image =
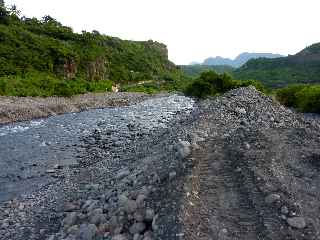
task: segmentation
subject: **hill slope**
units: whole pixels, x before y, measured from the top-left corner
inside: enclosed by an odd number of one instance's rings
[[[251,59],[264,58],[274,58],[283,57],[282,55],[269,53],[251,53],[245,52],[240,54],[233,60],[228,58],[224,58],[219,56],[212,58],[214,57],[207,58],[203,63],[203,65],[227,65],[231,66],[235,68],[240,67],[244,64]]]
[[[279,58],[271,59],[264,59],[266,58],[251,60],[249,61],[239,69],[235,70],[233,74],[235,78],[242,79],[254,79],[262,81],[265,85],[273,88],[282,87],[294,83],[320,83],[320,43],[312,45],[308,47],[296,54],[291,56]]]
[[[81,79],[85,81],[93,81],[110,80],[124,83],[145,80],[152,80],[171,79],[173,75],[179,74],[175,65],[168,60],[168,51],[165,45],[151,40],[147,41],[128,41],[100,34],[98,31],[88,32],[83,31],[82,34],[74,33],[72,29],[63,25],[48,15],[41,20],[34,18],[18,17],[17,12],[9,11],[4,7],[0,7],[0,77],[17,76],[24,78],[31,74],[36,75],[40,74],[63,80],[68,80]],[[0,85],[0,94],[4,87]]]
[[[231,73],[234,69],[233,67],[226,65],[203,65],[197,64],[195,65],[181,65],[179,66],[184,74],[185,74],[191,77],[198,77],[202,72],[207,71],[214,71],[220,74],[225,73]]]

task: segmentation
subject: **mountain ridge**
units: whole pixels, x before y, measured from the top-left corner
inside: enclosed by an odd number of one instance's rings
[[[283,87],[292,84],[309,84],[320,83],[320,43],[316,43],[307,47],[295,54],[280,58],[268,59],[264,58],[256,59],[252,59],[236,70],[231,74],[237,79],[252,79],[259,80],[268,87],[275,88]]]
[[[201,64],[204,65],[228,65],[233,67],[236,68],[240,67],[248,61],[252,59],[261,58],[277,58],[284,57],[283,55],[270,53],[254,53],[244,52],[240,54],[235,58],[234,59],[226,58],[220,56],[214,57],[210,57],[204,60],[205,61]]]

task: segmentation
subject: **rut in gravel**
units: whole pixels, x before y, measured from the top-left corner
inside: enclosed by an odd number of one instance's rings
[[[263,225],[260,221],[259,215],[256,212],[240,174],[235,169],[229,155],[223,142],[214,139],[208,142],[202,147],[208,150],[205,152],[200,150],[195,153],[198,163],[198,165],[194,173],[197,177],[193,185],[197,187],[192,191],[198,193],[198,198],[193,202],[188,203],[194,206],[193,211],[198,218],[199,224],[196,228],[190,228],[191,231],[186,234],[186,239],[262,239]],[[192,216],[188,221],[193,221],[193,225],[197,225]]]

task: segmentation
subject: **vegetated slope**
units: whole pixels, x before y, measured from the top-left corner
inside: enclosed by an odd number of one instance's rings
[[[183,73],[191,77],[196,77],[200,76],[201,73],[207,71],[214,71],[220,74],[225,73],[231,73],[234,69],[233,67],[226,65],[204,65],[196,64],[194,65],[181,65],[179,66]]]
[[[300,52],[296,54],[291,56],[273,59],[268,59],[264,58],[252,60],[249,61],[239,69],[235,70],[233,74],[235,78],[242,79],[254,79],[262,81],[266,86],[274,88],[282,87],[294,83],[320,83],[320,43],[316,43],[306,48]]]
[[[240,54],[234,59],[224,58],[219,56],[215,57],[211,57],[204,60],[203,65],[226,65],[231,66],[235,68],[241,67],[244,64],[251,59],[264,58],[276,58],[283,57],[283,56],[279,54],[265,53],[251,53],[245,52]]]
[[[0,9],[1,13],[0,24],[0,77],[7,79],[0,81],[0,94],[4,95],[10,90],[6,89],[15,81],[19,84],[26,85],[25,81],[36,86],[39,91],[43,88],[52,87],[47,85],[53,81],[51,78],[63,80],[71,80],[98,81],[109,80],[123,83],[146,80],[152,80],[159,81],[164,80],[172,81],[181,75],[174,64],[168,60],[168,51],[165,45],[151,40],[147,41],[131,41],[123,40],[101,34],[97,31],[89,32],[84,31],[80,34],[75,32],[69,27],[64,26],[53,18],[47,15],[41,20],[34,18],[19,17],[16,10],[9,10],[2,6]],[[17,95],[14,90],[10,89],[13,95]],[[42,81],[37,79],[41,74]],[[78,86],[86,83],[81,82]],[[36,81],[34,84],[32,80]]]

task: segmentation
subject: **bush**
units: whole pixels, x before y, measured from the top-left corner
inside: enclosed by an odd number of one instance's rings
[[[297,93],[307,86],[304,85],[293,85],[283,88],[280,89],[276,91],[276,97],[279,102],[288,107],[297,107],[297,101],[298,103],[297,97]]]
[[[320,85],[293,85],[288,87],[280,89],[276,92],[276,97],[279,102],[288,107],[294,107],[298,109],[300,111],[305,112],[320,113]]]
[[[185,93],[190,96],[193,96],[201,98],[211,95],[214,95],[225,92],[233,88],[234,84],[234,83],[230,76],[226,74],[217,74],[216,72],[212,71],[206,71],[208,72],[203,72],[198,79],[197,79],[191,84],[187,87]]]
[[[199,98],[203,98],[207,96],[212,96],[223,93],[232,89],[240,87],[244,87],[252,85],[256,87],[256,89],[262,92],[265,92],[265,88],[260,82],[253,80],[242,81],[238,80],[232,80],[231,76],[227,74],[218,74],[213,71],[208,71],[202,73],[198,79],[197,79],[191,84],[186,88],[185,93],[190,96],[194,96]]]

